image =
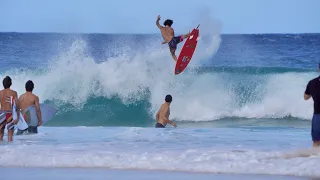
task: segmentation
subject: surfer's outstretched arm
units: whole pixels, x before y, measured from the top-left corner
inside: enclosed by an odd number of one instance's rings
[[[159,29],[163,28],[163,26],[161,26],[159,22],[160,20],[160,15],[158,15],[156,22],[156,24]]]

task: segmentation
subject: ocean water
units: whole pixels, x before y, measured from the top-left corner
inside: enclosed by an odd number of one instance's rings
[[[310,125],[313,109],[313,101],[303,101],[303,95],[307,82],[318,75],[317,69],[320,58],[320,34],[275,34],[221,35],[203,24],[200,28],[201,37],[194,56],[186,70],[179,75],[174,75],[174,62],[171,57],[167,45],[161,45],[161,37],[157,34],[69,34],[47,33],[0,33],[0,79],[8,75],[13,79],[12,89],[16,90],[19,95],[23,93],[25,82],[30,79],[35,83],[34,93],[38,95],[41,102],[50,103],[58,109],[57,115],[47,124],[39,128],[39,134],[15,136],[12,144],[4,142],[0,145],[0,166],[25,167],[76,167],[153,170],[196,172],[311,176],[320,176],[318,169],[319,151],[311,149]],[[178,128],[154,129],[155,114],[167,94],[172,94],[171,117],[177,124]],[[183,43],[176,52],[179,53]]]

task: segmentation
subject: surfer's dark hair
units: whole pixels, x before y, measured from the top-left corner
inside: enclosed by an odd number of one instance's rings
[[[166,95],[165,100],[165,101],[170,103],[171,101],[172,103],[172,96],[170,95]]]
[[[25,85],[25,87],[26,91],[31,92],[33,91],[34,87],[34,83],[30,80],[28,80]]]
[[[173,20],[169,19],[168,19],[164,21],[164,26],[169,26],[170,28],[173,23]]]
[[[6,76],[3,80],[3,87],[6,89],[11,87],[12,83],[12,81],[10,77],[8,76]]]

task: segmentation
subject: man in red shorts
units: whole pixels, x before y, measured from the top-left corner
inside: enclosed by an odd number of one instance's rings
[[[12,82],[11,78],[7,75],[3,80],[3,85],[4,89],[0,91],[0,106],[1,104],[0,111],[1,109],[0,118],[0,141],[3,141],[4,131],[4,130],[7,125],[8,133],[8,140],[10,143],[13,139],[14,128],[14,124],[18,124],[17,123],[20,117],[20,110],[19,105],[17,99],[18,99],[18,95],[16,91],[10,89]],[[17,119],[13,119],[12,114],[11,96],[16,103]]]

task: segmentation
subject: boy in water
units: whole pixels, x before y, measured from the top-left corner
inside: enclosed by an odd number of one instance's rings
[[[162,26],[159,24],[160,18],[160,14],[157,19],[156,24],[160,30],[164,41],[162,44],[164,44],[168,43],[171,54],[174,60],[177,61],[177,58],[175,54],[176,49],[178,44],[183,41],[183,39],[188,37],[190,33],[184,35],[176,36],[175,38],[174,33],[174,31],[172,27],[173,21],[169,19],[165,20],[164,22],[164,26]]]
[[[11,142],[13,141],[14,125],[15,123],[16,125],[20,117],[20,110],[18,100],[18,96],[17,92],[11,89],[10,88],[12,84],[12,79],[8,76],[6,76],[3,80],[3,85],[4,89],[0,91],[0,101],[1,105],[0,110],[2,111],[0,115],[0,141],[3,141],[4,131],[6,126],[7,126],[8,132],[8,141]],[[11,104],[10,97],[13,97],[16,104],[16,109],[12,109]],[[17,119],[13,119],[12,112],[12,111],[16,111],[17,113]]]
[[[177,125],[169,119],[170,113],[170,105],[172,101],[172,97],[171,95],[167,95],[165,98],[165,103],[161,105],[161,106],[159,110],[156,115],[156,118],[157,122],[155,126],[157,128],[165,128],[166,124],[168,123],[175,127],[177,127]]]

